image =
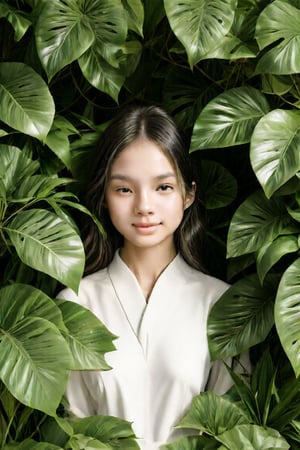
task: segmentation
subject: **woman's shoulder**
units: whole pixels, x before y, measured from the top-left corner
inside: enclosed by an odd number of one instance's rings
[[[204,272],[192,267],[186,262],[181,257],[180,266],[180,272],[182,277],[184,277],[186,285],[190,286],[195,292],[201,293],[207,297],[217,298],[221,296],[230,286],[227,282],[210,274]]]

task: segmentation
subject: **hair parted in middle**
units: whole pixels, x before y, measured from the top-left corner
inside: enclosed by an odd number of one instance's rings
[[[158,106],[151,106],[135,105],[120,110],[118,114],[113,118],[101,136],[96,146],[91,163],[92,170],[85,194],[85,203],[88,208],[100,221],[107,235],[101,234],[94,222],[88,221],[83,230],[82,236],[86,254],[86,263],[85,274],[89,274],[108,266],[112,260],[116,251],[123,245],[123,238],[112,224],[105,201],[106,188],[112,165],[116,158],[127,146],[140,137],[144,137],[152,141],[158,146],[173,165],[184,193],[195,192],[195,199],[191,206],[185,209],[182,221],[174,234],[175,247],[189,265],[201,271],[205,271],[202,261],[202,255],[204,240],[204,208],[202,196],[199,187],[199,183],[185,144],[175,122],[167,112]]]

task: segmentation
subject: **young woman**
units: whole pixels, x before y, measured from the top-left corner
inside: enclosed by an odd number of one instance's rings
[[[78,296],[66,288],[59,296],[77,302],[93,311],[112,333],[119,337],[115,342],[116,351],[107,354],[106,359],[113,369],[103,372],[72,372],[66,395],[72,412],[81,417],[97,414],[106,414],[121,417],[131,422],[142,449],[158,449],[160,445],[178,437],[184,433],[174,428],[186,412],[194,396],[209,387],[219,393],[226,391],[231,383],[224,367],[220,364],[212,366],[209,355],[206,331],[207,316],[211,307],[228,287],[225,283],[206,274],[202,267],[201,250],[203,241],[202,200],[187,150],[172,119],[159,107],[137,106],[121,112],[110,124],[102,136],[93,164],[94,168],[87,192],[87,204],[104,225],[107,236],[100,235],[92,223],[88,224],[84,239],[86,251],[86,275],[81,282]]]

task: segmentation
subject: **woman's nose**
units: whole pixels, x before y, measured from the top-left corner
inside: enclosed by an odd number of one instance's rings
[[[147,215],[152,214],[154,213],[153,204],[150,193],[146,192],[142,192],[137,195],[135,205],[135,213],[139,215]]]

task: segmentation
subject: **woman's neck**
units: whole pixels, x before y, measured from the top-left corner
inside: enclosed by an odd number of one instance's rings
[[[163,245],[162,248],[133,248],[125,244],[120,253],[122,259],[133,273],[139,283],[145,297],[146,301],[148,300],[156,281],[164,270],[176,256],[176,251],[175,246],[166,249]]]

